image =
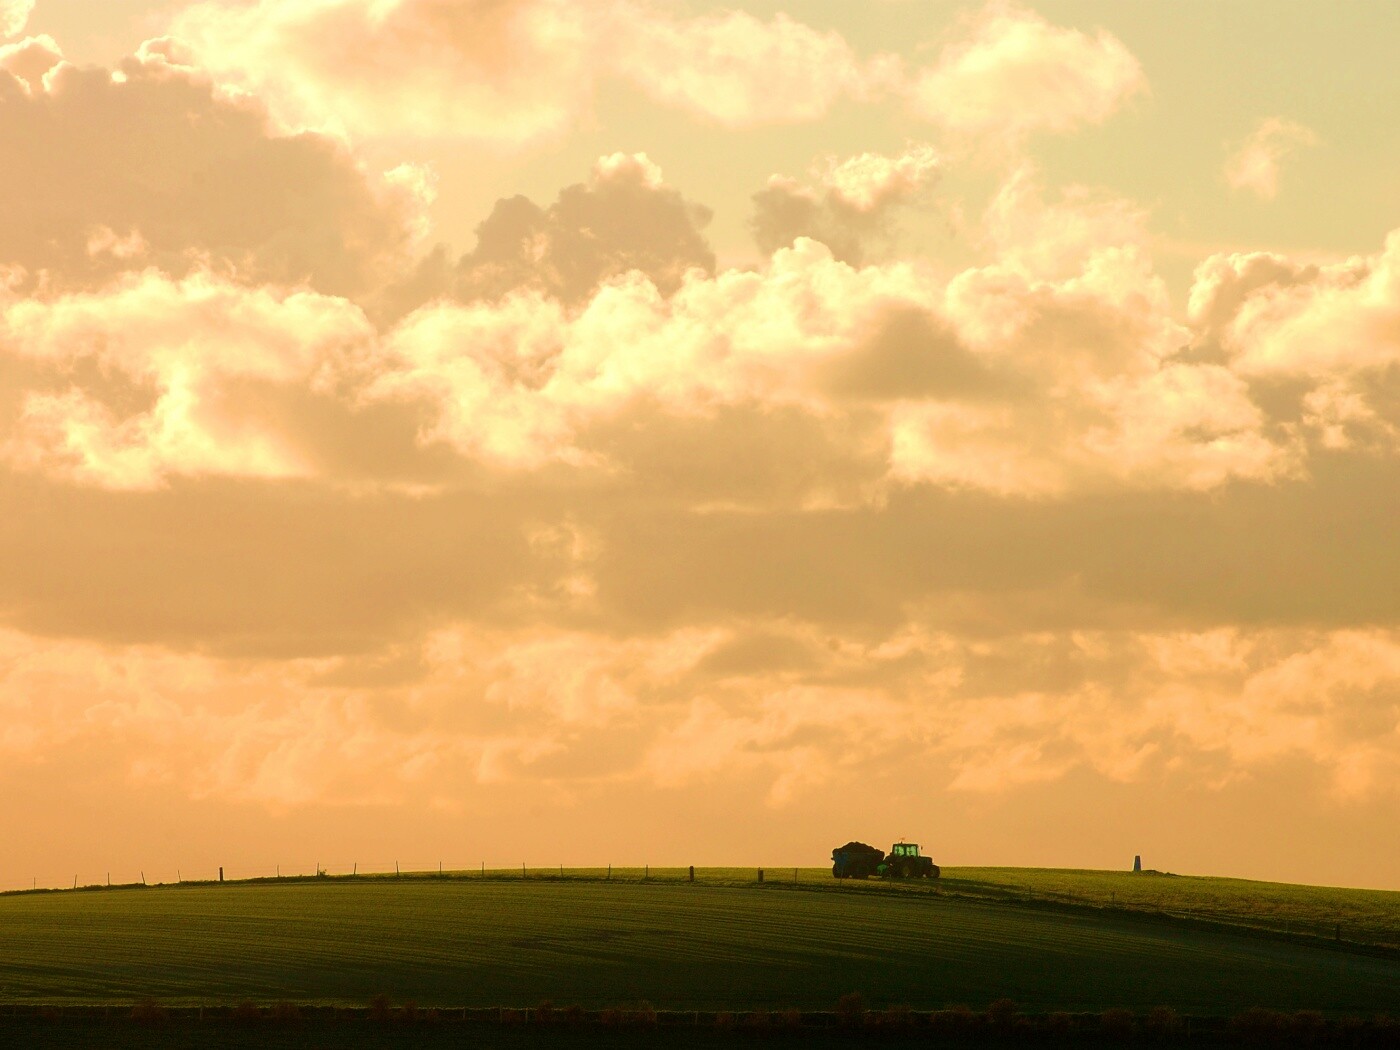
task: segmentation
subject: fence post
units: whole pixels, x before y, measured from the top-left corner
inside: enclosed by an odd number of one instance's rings
[[[760,868],[757,871],[757,881],[761,884],[764,880],[764,870]]]
[[[692,864],[689,868],[689,881],[693,883],[695,880],[695,869]]]

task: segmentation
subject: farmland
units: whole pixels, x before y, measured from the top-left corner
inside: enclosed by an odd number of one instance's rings
[[[1141,1011],[1163,1003],[1193,1015],[1229,1015],[1251,1006],[1361,1013],[1400,1012],[1400,960],[1393,951],[1331,943],[1321,935],[1345,915],[1348,933],[1373,944],[1395,943],[1400,895],[1114,874],[959,868],[936,884],[838,883],[818,871],[771,871],[760,885],[753,869],[706,869],[689,885],[679,870],[566,876],[314,879],[6,895],[0,898],[0,1004],[119,1004],[151,999],[171,1006],[259,1001],[362,1006],[379,994],[428,1006],[530,1006],[546,999],[593,1009],[646,1002],[667,1010],[829,1009],[841,995],[859,990],[871,1004],[933,1009],[1008,997],[1027,1010],[1093,1011],[1119,1006]]]

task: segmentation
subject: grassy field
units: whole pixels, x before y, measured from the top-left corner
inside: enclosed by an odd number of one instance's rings
[[[576,878],[392,878],[334,879],[7,895],[0,898],[0,1003],[128,1003],[149,997],[172,1005],[252,1000],[363,1005],[379,993],[428,1005],[532,1005],[543,1000],[600,1007],[649,1001],[659,1009],[830,1008],[842,994],[860,990],[872,1004],[938,1008],[959,1002],[979,1007],[1005,995],[1030,1010],[1172,1007],[1194,1015],[1231,1014],[1251,1006],[1367,1013],[1400,1011],[1400,960],[1393,954],[1367,954],[1334,945],[1170,919],[1188,885],[1200,885],[1197,905],[1216,919],[1248,915],[1249,883],[1087,873],[957,870],[936,884],[837,883],[826,873],[768,870],[761,886],[753,869],[710,870],[690,886],[679,872],[614,872],[613,882]],[[1348,907],[1357,927],[1394,937],[1400,897],[1273,886],[1262,914],[1310,916],[1315,923]]]

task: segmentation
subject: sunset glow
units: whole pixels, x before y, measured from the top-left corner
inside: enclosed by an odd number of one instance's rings
[[[917,840],[941,863],[1161,870],[1400,889],[1400,156],[1399,6],[1091,0],[734,0],[0,0],[0,889],[193,874],[530,864],[821,865],[838,842]]]

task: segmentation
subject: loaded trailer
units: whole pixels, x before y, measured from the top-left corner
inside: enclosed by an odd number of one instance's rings
[[[855,840],[832,850],[833,876],[839,879],[876,877],[889,878],[938,878],[941,871],[930,857],[921,855],[919,844],[902,842],[894,844],[888,853]]]

